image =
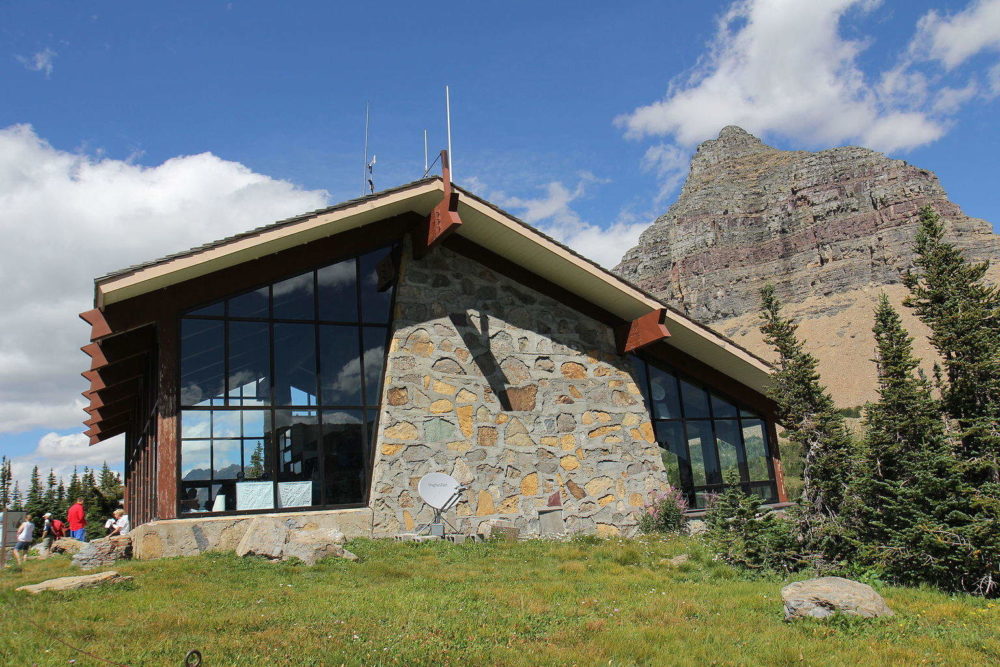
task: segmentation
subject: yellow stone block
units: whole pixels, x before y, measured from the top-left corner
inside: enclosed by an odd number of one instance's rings
[[[604,506],[613,502],[617,499],[613,494],[608,494],[598,499],[597,503],[601,506]]]
[[[487,516],[496,513],[494,502],[492,497],[487,490],[481,490],[478,495],[478,500],[476,512],[477,516]]]
[[[583,397],[582,393],[574,386],[570,384],[569,391],[571,396],[578,399]]]
[[[522,478],[521,483],[521,495],[532,496],[538,494],[538,477],[536,473],[530,473]]]
[[[449,412],[453,409],[453,405],[451,401],[447,399],[440,399],[431,403],[430,408],[430,412],[437,414],[441,414]]]
[[[610,425],[606,426],[602,426],[592,430],[587,434],[591,438],[602,437],[610,434],[616,431],[621,429],[621,425]]]
[[[495,420],[496,425],[497,424],[501,424],[506,423],[509,419],[508,415],[504,414],[505,413],[501,413],[499,414],[498,414]]]
[[[405,440],[412,440],[417,438],[418,434],[418,430],[412,423],[406,422],[399,422],[389,427],[384,432],[384,437],[388,439]]]
[[[563,457],[560,461],[560,466],[566,470],[570,471],[579,468],[579,461],[576,456],[570,455]]]
[[[623,421],[623,425],[628,427],[633,426],[640,424],[642,420],[639,415],[633,413],[629,413],[625,415]]]
[[[447,443],[447,449],[458,452],[463,453],[467,451],[471,448],[471,444],[467,441],[456,441],[454,442]]]
[[[428,357],[434,352],[434,344],[428,340],[423,340],[419,341],[416,341],[411,344],[410,349],[414,355],[422,357]]]
[[[404,526],[407,531],[413,531],[415,526],[414,520],[412,514],[407,510],[403,511]]]
[[[439,380],[434,380],[432,385],[433,391],[440,394],[451,395],[455,394],[456,390],[455,386]]]
[[[638,493],[633,493],[629,495],[628,501],[630,506],[637,507],[642,507],[644,504],[642,495]]]
[[[458,393],[456,397],[456,402],[461,403],[471,403],[475,401],[477,397],[475,393],[463,388]]]
[[[540,445],[548,447],[554,447],[559,445],[559,439],[555,436],[542,436],[540,439]]]
[[[577,448],[575,453],[577,457],[581,460],[585,460],[586,458],[586,452],[581,448]]]
[[[620,536],[620,531],[618,527],[611,524],[598,523],[596,526],[596,536],[604,538],[616,537]]]
[[[381,447],[381,453],[386,456],[394,456],[405,447],[401,444],[383,444]]]
[[[623,438],[619,436],[615,435],[610,435],[604,438],[604,442],[608,444],[619,444],[623,442]]]
[[[510,514],[519,512],[519,505],[520,497],[515,495],[507,498],[500,504],[498,512],[502,514]]]
[[[470,405],[456,407],[456,415],[457,413],[460,428],[466,437],[472,437],[473,431],[473,407]]]
[[[571,434],[566,434],[561,437],[560,441],[560,445],[563,450],[569,451],[573,449],[576,445],[576,441],[575,437]]]

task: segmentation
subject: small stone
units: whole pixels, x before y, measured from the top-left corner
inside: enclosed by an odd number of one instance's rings
[[[456,403],[471,403],[475,401],[477,397],[475,393],[463,388],[458,393],[456,397]]]
[[[432,386],[432,390],[438,394],[451,395],[455,394],[456,390],[455,386],[439,380],[434,380]]]
[[[424,435],[427,441],[432,442],[441,442],[451,440],[455,434],[455,427],[452,423],[441,418],[433,418],[424,423]]]
[[[506,377],[508,382],[520,384],[529,380],[531,376],[529,368],[523,361],[514,357],[508,357],[501,362],[500,367]]]
[[[446,446],[448,450],[455,451],[462,453],[467,452],[471,447],[471,443],[464,441],[457,441],[453,442],[449,442]]]
[[[612,494],[608,494],[598,499],[598,504],[602,506],[602,507],[607,505],[613,502],[618,498]]]
[[[583,379],[587,375],[585,367],[581,364],[574,362],[565,362],[561,365],[560,370],[563,376],[568,379]]]
[[[396,406],[405,405],[408,401],[408,390],[404,387],[392,387],[387,392],[387,399],[390,405]]]
[[[560,437],[560,446],[562,450],[566,451],[570,451],[574,449],[576,445],[576,441],[575,437],[571,434],[566,434]]]
[[[531,473],[522,478],[520,486],[521,488],[521,494],[527,496],[535,496],[538,492],[538,475],[535,473]]]
[[[607,426],[603,426],[592,430],[588,433],[588,437],[592,438],[601,437],[609,434],[620,429],[622,427],[619,425],[609,425]]]
[[[439,373],[457,375],[464,375],[465,372],[461,365],[453,359],[447,357],[439,359],[432,364],[432,369]],[[461,355],[458,354],[464,350],[460,349],[455,351],[457,357]]]
[[[576,427],[576,421],[573,415],[568,413],[561,413],[558,417],[556,423],[558,431],[565,433],[572,432]]]
[[[458,406],[455,411],[458,418],[459,426],[463,434],[467,437],[472,437],[473,433],[473,407],[470,405]]]
[[[382,454],[385,456],[393,456],[399,453],[399,451],[403,449],[404,445],[400,444],[383,444],[380,449]]]
[[[518,388],[512,387],[507,390],[508,399],[512,410],[517,411],[535,411],[537,390],[537,386],[532,385]]]
[[[498,513],[505,514],[510,514],[519,513],[520,497],[516,495],[512,495],[502,501],[498,509]]]
[[[596,526],[596,536],[604,538],[619,537],[621,533],[618,527],[612,524],[598,523]]]
[[[638,493],[631,493],[628,498],[629,505],[636,507],[643,507],[644,503],[642,495]]]
[[[573,404],[576,402],[570,396],[566,395],[561,395],[557,397],[556,402],[558,404]]]
[[[384,438],[399,440],[412,440],[418,438],[418,430],[412,423],[406,422],[398,422],[385,429],[384,434]]]
[[[576,456],[568,455],[569,456],[562,457],[560,461],[560,466],[567,471],[571,471],[579,468],[579,462]]]
[[[570,385],[569,392],[571,396],[577,399],[583,398],[582,394],[574,385]]]
[[[612,392],[612,403],[616,406],[621,407],[635,405],[636,400],[623,391],[616,390]]]
[[[496,428],[488,426],[479,426],[477,433],[477,440],[480,447],[491,447],[496,445],[497,441],[497,432]]]
[[[592,479],[584,485],[586,492],[590,495],[596,496],[611,488],[613,482],[611,478],[604,476]]]
[[[575,499],[580,500],[587,496],[586,491],[572,480],[567,480],[566,487],[569,492]]]
[[[478,516],[486,516],[496,513],[493,499],[488,491],[483,490],[478,493],[478,498],[476,514]]]
[[[440,399],[431,403],[430,408],[430,412],[437,414],[442,414],[450,412],[453,408],[453,405],[451,401],[446,399]]]

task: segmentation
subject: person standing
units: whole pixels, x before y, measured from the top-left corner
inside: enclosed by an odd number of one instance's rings
[[[84,499],[80,497],[76,499],[76,502],[68,509],[67,518],[69,524],[70,534],[72,538],[83,542],[87,542],[85,528],[87,523],[85,510],[83,505]]]
[[[53,525],[52,514],[47,512],[48,513],[43,514],[42,541],[41,545],[42,555],[47,556],[51,551],[52,545],[56,537]]]
[[[14,554],[18,565],[21,565],[27,557],[27,552],[33,542],[35,525],[32,521],[32,514],[27,514],[22,522],[18,527],[16,534],[16,544],[14,548]]]

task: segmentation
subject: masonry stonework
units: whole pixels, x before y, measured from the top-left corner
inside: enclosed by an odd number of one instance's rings
[[[405,249],[397,285],[394,330],[389,350],[371,490],[375,537],[410,531],[433,517],[417,493],[418,479],[429,471],[451,474],[468,489],[446,519],[462,532],[473,532],[489,519],[508,519],[526,535],[540,534],[539,517],[554,501],[561,503],[565,533],[632,534],[648,492],[665,487],[666,476],[645,405],[626,358],[618,355],[611,328],[447,248],[439,247],[418,261]]]

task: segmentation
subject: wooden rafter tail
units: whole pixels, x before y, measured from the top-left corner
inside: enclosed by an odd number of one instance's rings
[[[79,348],[91,358],[91,363],[90,370],[97,370],[108,365],[109,361],[102,350],[99,343],[94,342]]]
[[[626,354],[668,338],[670,333],[665,324],[667,312],[665,308],[661,308],[652,311],[616,329],[617,346],[619,354]]]
[[[80,318],[91,325],[91,341],[95,342],[103,338],[112,334],[112,330],[104,316],[103,312],[98,309],[92,309],[79,314]]]
[[[462,223],[458,213],[459,193],[453,189],[451,181],[449,160],[447,150],[442,150],[441,154],[443,187],[444,189],[442,197],[429,214],[423,224],[417,228],[414,246],[414,255],[418,258],[425,256],[431,249],[455,231]]]

